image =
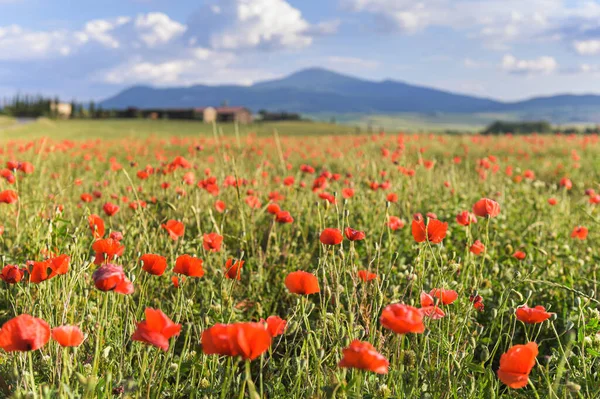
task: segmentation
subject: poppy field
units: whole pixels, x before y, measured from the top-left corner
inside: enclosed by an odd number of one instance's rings
[[[600,139],[594,135],[510,136],[456,136],[400,133],[309,135],[220,134],[216,129],[213,134],[64,139],[39,136],[0,142],[0,246],[2,255],[0,325],[0,397],[134,398],[599,398],[600,390],[600,318],[598,288],[600,221]]]

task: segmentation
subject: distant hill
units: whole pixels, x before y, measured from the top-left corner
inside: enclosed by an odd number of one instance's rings
[[[564,118],[566,109],[571,119],[581,118],[596,122],[600,121],[600,95],[563,95],[535,98],[523,101],[509,103],[486,98],[460,94],[389,80],[376,82],[353,77],[318,68],[312,68],[297,72],[282,79],[260,82],[250,86],[225,85],[217,86],[200,85],[172,88],[156,88],[145,86],[135,86],[101,102],[102,108],[121,109],[132,106],[140,108],[165,107],[172,108],[200,107],[210,105],[218,105],[224,102],[236,105],[243,105],[255,112],[261,109],[309,114],[320,113],[358,114],[435,113],[493,113],[518,112],[525,120],[540,117],[554,119],[554,114]],[[582,107],[586,111],[578,114],[578,107]]]

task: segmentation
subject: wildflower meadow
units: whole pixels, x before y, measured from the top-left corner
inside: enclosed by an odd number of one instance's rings
[[[600,397],[600,319],[598,289],[600,222],[600,141],[597,135],[563,135],[499,136],[386,133],[374,134],[312,134],[308,123],[301,134],[239,132],[128,134],[69,139],[43,135],[5,134],[0,147],[0,245],[2,259],[0,305],[0,397],[30,398],[596,398]]]

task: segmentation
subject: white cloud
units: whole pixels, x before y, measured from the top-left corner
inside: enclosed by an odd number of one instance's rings
[[[117,66],[99,75],[98,80],[104,83],[120,85],[125,84],[149,84],[153,86],[183,86],[195,84],[216,84],[223,83],[232,84],[249,85],[257,81],[275,77],[272,73],[250,67],[240,67],[235,64],[236,59],[232,55],[200,51],[194,51],[201,57],[191,58],[185,58],[160,62],[148,61],[138,57],[126,63]]]
[[[90,21],[85,24],[83,31],[75,33],[83,42],[87,42],[89,40],[95,41],[108,48],[116,49],[120,47],[120,42],[113,34],[113,30],[130,22],[132,20],[127,17],[119,17],[112,20],[99,19]]]
[[[220,0],[217,6],[211,5],[204,6],[189,19],[187,36],[188,42],[219,50],[250,50],[254,49],[267,50],[300,49],[311,45],[315,36],[325,35],[335,33],[339,27],[340,21],[324,21],[312,24],[305,19],[300,10],[292,6],[285,0]]]
[[[283,48],[301,48],[312,44],[312,38],[305,33],[311,25],[303,18],[301,12],[283,0],[228,0],[219,14],[229,14],[233,19],[228,26],[212,35],[210,40],[212,47],[219,49],[226,49],[230,50],[259,47],[263,46]]]
[[[149,47],[155,47],[156,45],[168,43],[174,38],[179,36],[185,32],[187,28],[186,26],[169,18],[169,16],[163,13],[156,12],[138,16],[135,21],[135,26],[139,34],[141,40]]]
[[[69,55],[72,47],[77,42],[65,31],[34,31],[28,30],[18,25],[11,25],[4,27],[0,27],[0,60],[22,61]]]
[[[600,54],[600,39],[589,39],[591,40],[576,41],[573,43],[574,49],[575,47],[576,52],[582,55],[595,55]]]
[[[502,58],[502,69],[510,73],[517,74],[548,74],[554,72],[559,65],[553,57],[543,56],[535,59],[525,60],[520,60],[509,53]]]

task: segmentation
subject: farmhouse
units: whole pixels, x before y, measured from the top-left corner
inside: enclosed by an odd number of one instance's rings
[[[194,120],[202,121],[206,123],[221,122],[236,122],[242,124],[252,123],[253,119],[251,111],[244,107],[208,107],[186,108],[165,108],[139,109],[134,107],[130,107],[125,110],[117,113],[118,117],[125,118],[167,119]]]
[[[55,102],[51,102],[50,105],[50,111],[55,115],[60,118],[67,119],[71,117],[73,111],[72,106],[70,103]]]

